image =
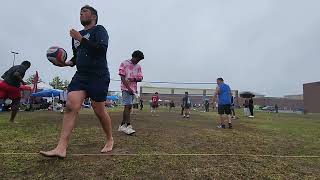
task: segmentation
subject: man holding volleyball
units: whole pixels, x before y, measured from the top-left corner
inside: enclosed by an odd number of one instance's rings
[[[77,70],[68,88],[68,94],[66,106],[66,111],[64,115],[62,129],[58,144],[55,149],[48,151],[40,151],[41,154],[47,157],[57,157],[62,158],[66,157],[66,151],[70,135],[75,125],[76,117],[85,98],[90,97],[92,101],[92,106],[96,115],[99,119],[104,131],[106,135],[106,143],[104,147],[101,151],[101,153],[110,152],[113,148],[113,140],[112,133],[111,118],[105,110],[105,99],[107,95],[110,81],[110,76],[107,64],[106,55],[108,44],[108,40],[109,38],[107,32],[103,26],[97,25],[98,17],[97,11],[93,7],[87,6],[82,7],[80,13],[80,19],[81,23],[85,28],[79,32],[73,29],[70,30],[70,35],[72,39],[73,58],[71,60],[60,66],[72,66],[76,65]]]

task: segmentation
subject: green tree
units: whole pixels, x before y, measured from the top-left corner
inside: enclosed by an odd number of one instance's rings
[[[30,85],[33,84],[34,79],[35,75],[34,73],[33,75],[31,75],[27,78],[25,82]],[[39,77],[37,84],[38,83],[43,82]]]
[[[63,89],[64,85],[63,81],[61,80],[59,76],[56,76],[56,78],[55,76],[51,82],[49,82],[49,85],[55,88],[56,89]]]

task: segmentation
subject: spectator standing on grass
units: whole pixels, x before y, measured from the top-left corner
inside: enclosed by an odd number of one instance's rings
[[[277,114],[279,109],[277,104],[275,104],[275,111]]]
[[[137,83],[142,81],[143,80],[143,76],[141,67],[138,63],[142,60],[144,59],[144,53],[138,50],[132,53],[131,59],[126,60],[121,63],[119,69],[119,74],[121,78],[122,101],[122,103],[124,107],[123,114],[123,118],[121,123],[118,129],[119,132],[123,132],[128,135],[132,135],[136,132],[133,128],[131,124],[131,120],[130,113],[133,105],[133,101],[134,97],[137,92]]]
[[[235,100],[234,96],[231,96],[231,118],[234,119],[236,118],[235,107]]]
[[[159,106],[159,99],[158,92],[154,92],[156,93],[151,97],[151,110],[152,116],[160,116],[157,114],[157,110]]]
[[[173,100],[171,100],[169,104],[169,112],[171,112],[174,107],[175,109],[175,105]]]
[[[244,106],[244,116],[248,117],[249,115],[249,103],[248,99],[245,99],[243,106]]]
[[[191,102],[190,98],[187,91],[186,93],[185,91],[185,95],[182,100],[182,103],[184,111],[183,118],[190,118],[190,109],[192,105]]]
[[[209,112],[209,100],[205,100],[205,105],[204,103],[205,108],[205,112]]]
[[[254,111],[253,113],[254,109],[254,104],[252,96],[249,100],[249,107],[250,113],[249,118],[254,118],[254,113],[253,115]]]
[[[141,97],[139,102],[140,106],[140,110],[143,110],[143,99]]]
[[[218,128],[225,128],[225,121],[229,121],[228,122],[229,129],[232,129],[231,112],[231,90],[229,86],[230,85],[225,84],[223,78],[217,78],[217,86],[214,95],[214,100],[218,99],[218,112],[220,119],[220,126],[219,124]]]

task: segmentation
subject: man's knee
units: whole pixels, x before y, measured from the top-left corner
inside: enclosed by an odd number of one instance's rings
[[[81,106],[82,105],[73,104],[69,102],[67,102],[66,105],[65,110],[67,113],[70,112],[78,112],[80,110]]]

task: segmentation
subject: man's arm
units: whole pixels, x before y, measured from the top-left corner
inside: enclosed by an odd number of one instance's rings
[[[26,85],[26,83],[24,82],[22,77],[20,73],[16,71],[17,72],[14,72],[13,76],[20,82],[24,85]]]
[[[67,66],[71,66],[72,67],[76,65],[77,54],[77,50],[74,46],[74,39],[72,39],[72,43],[73,57],[68,61],[66,63]]]
[[[220,90],[219,86],[217,86],[214,93],[212,101],[215,102],[220,92]]]
[[[141,82],[143,80],[143,76],[142,71],[140,66],[138,67],[138,71],[137,78],[134,80],[137,82]]]
[[[121,80],[124,85],[128,90],[131,95],[135,94],[134,93],[134,92],[130,87],[127,80],[126,81],[125,76],[121,75],[119,76],[121,76]]]

